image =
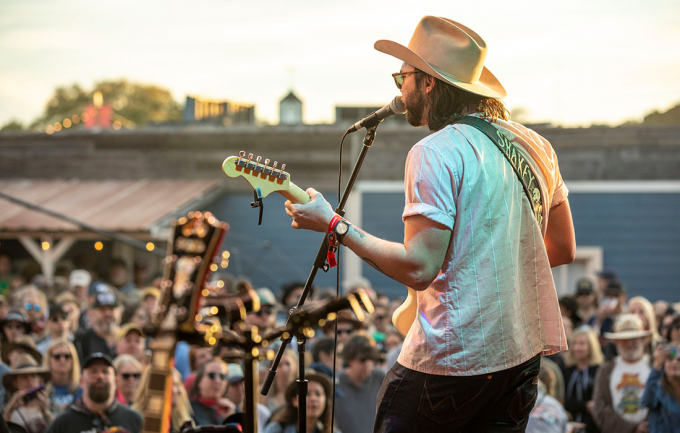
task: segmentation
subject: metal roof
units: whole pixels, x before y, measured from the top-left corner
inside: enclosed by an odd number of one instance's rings
[[[158,222],[198,201],[219,183],[214,180],[110,180],[102,181],[80,180],[0,180],[0,191],[10,196],[104,230],[128,232],[144,232],[152,230]],[[63,220],[0,198],[0,232],[78,232],[83,230],[78,226]]]

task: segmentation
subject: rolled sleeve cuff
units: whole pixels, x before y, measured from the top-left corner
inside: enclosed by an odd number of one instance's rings
[[[424,203],[413,203],[409,204],[406,204],[402,216],[402,220],[405,220],[408,216],[420,215],[424,216],[430,220],[443,225],[452,230],[454,225],[454,218],[446,213],[435,207]]]
[[[550,207],[551,209],[555,207],[563,202],[567,199],[569,192],[565,184],[562,182],[560,186],[556,189],[553,195],[552,200]]]

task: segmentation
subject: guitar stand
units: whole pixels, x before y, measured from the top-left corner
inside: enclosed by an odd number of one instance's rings
[[[366,128],[366,134],[363,141],[363,146],[351,174],[341,199],[335,211],[339,216],[344,216],[345,212],[344,207],[345,206],[367,153],[374,141],[379,123],[374,126]],[[310,291],[318,269],[322,269],[325,273],[330,268],[326,261],[329,249],[328,236],[324,235],[321,246],[318,251],[311,271],[305,284],[304,288],[297,305],[291,310],[285,326],[287,327],[291,320],[295,311],[303,305]],[[279,364],[288,345],[292,340],[291,335],[287,338],[281,338],[282,342],[263,385],[261,391],[261,395],[267,395],[272,384]],[[304,395],[299,394],[298,405],[299,414],[298,419],[299,424],[298,431],[303,433],[306,432],[306,417],[302,416],[303,410],[306,411],[306,391]],[[304,379],[304,370],[299,371],[300,379],[305,384],[301,386],[298,380],[298,386],[300,390],[308,385]],[[298,349],[300,357],[304,357],[305,344],[303,343]]]

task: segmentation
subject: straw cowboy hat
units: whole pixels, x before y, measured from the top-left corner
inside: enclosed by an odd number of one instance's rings
[[[3,376],[2,383],[5,388],[10,394],[16,390],[14,384],[14,378],[20,375],[27,374],[36,374],[41,377],[42,383],[46,383],[51,379],[51,375],[47,369],[38,364],[32,356],[26,354],[22,354],[18,362],[18,366]]]
[[[622,314],[617,317],[613,328],[614,332],[607,332],[603,334],[606,339],[613,340],[623,340],[640,338],[650,336],[652,331],[645,330],[642,320],[636,314]]]
[[[0,354],[3,362],[9,365],[9,354],[14,350],[18,348],[28,354],[39,363],[42,363],[43,356],[36,348],[33,338],[28,335],[19,335],[15,341],[4,344],[0,350]]]
[[[387,40],[380,40],[375,43],[374,48],[379,51],[389,54],[442,81],[472,93],[493,98],[504,98],[507,94],[504,88],[496,78],[484,65],[487,49],[485,41],[475,32],[461,24],[446,18],[430,16],[425,16],[420,21],[407,47],[395,42]]]

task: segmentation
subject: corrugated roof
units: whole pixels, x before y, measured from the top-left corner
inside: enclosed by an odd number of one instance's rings
[[[126,181],[114,180],[108,181],[62,180],[0,180],[0,191],[13,197],[64,215],[98,228],[113,231],[139,232],[148,230],[160,219],[198,199],[218,184],[216,180],[136,180]],[[30,231],[75,232],[83,229],[73,224],[0,198],[0,231]]]

